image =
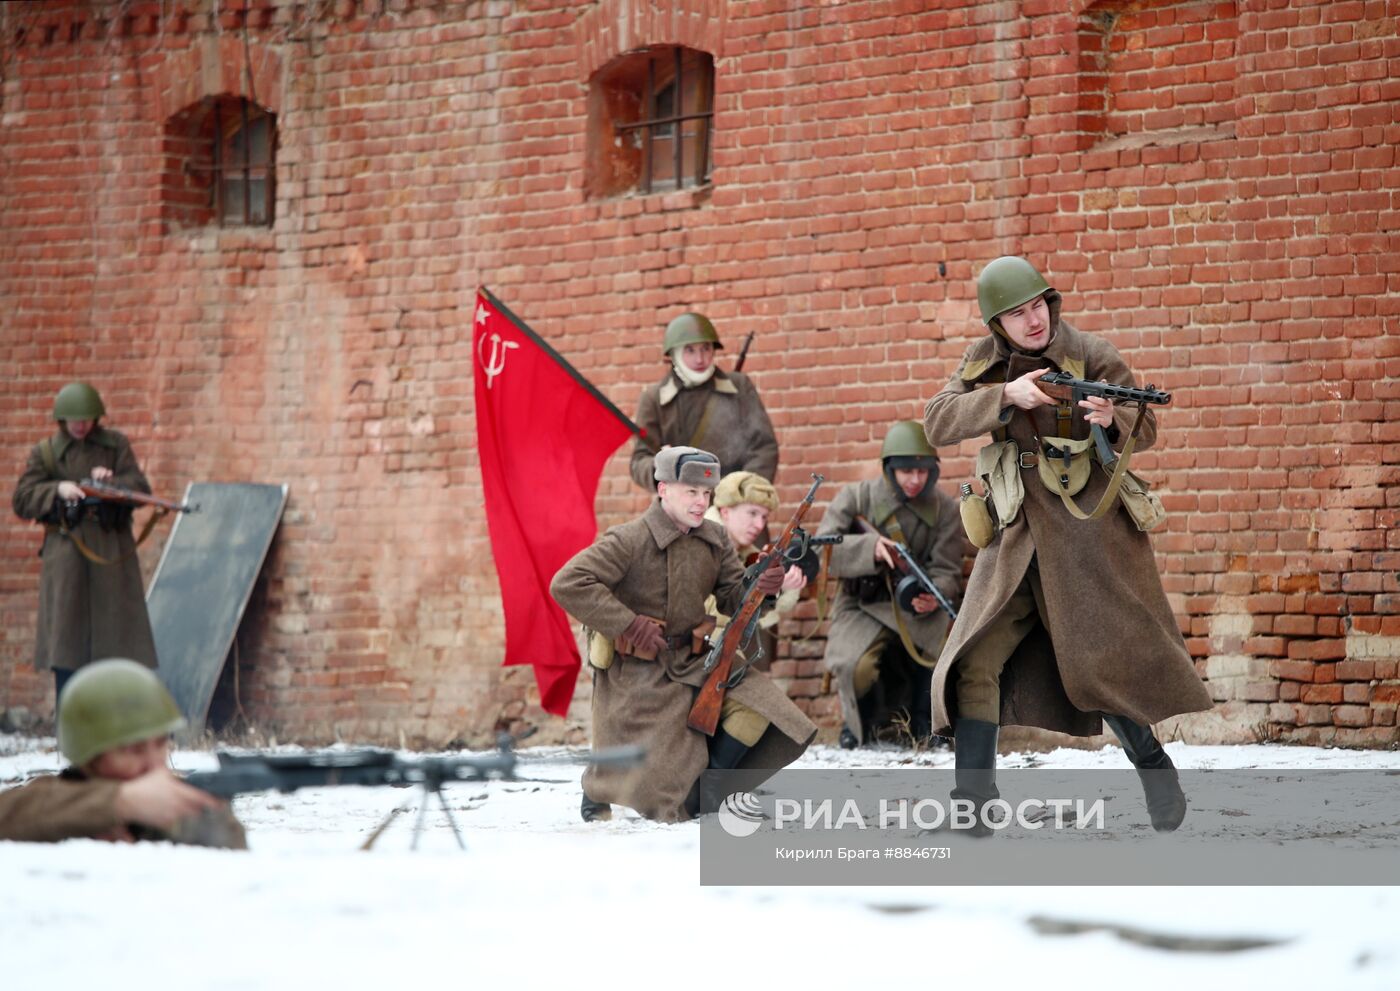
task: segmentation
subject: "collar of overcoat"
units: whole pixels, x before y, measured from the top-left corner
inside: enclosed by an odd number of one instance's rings
[[[886,473],[882,472],[877,488],[878,500],[872,510],[875,516],[873,522],[884,530],[887,522],[902,506],[928,526],[936,528],[938,521],[938,510],[931,497],[933,486],[926,488],[921,499],[904,501]]]
[[[648,509],[643,518],[659,550],[664,551],[677,540],[686,536],[692,536],[721,549],[728,541],[728,537],[722,525],[705,525],[711,521],[706,521],[686,532],[682,532],[666,513],[658,498]]]
[[[693,388],[699,389],[712,388],[715,393],[730,395],[738,395],[738,390],[733,380],[722,369],[716,368],[714,375],[707,382]],[[660,385],[658,399],[660,405],[666,406],[685,388],[673,370],[670,370]]]
[[[65,430],[60,427],[50,441],[55,459],[60,459],[68,448],[78,442]],[[113,449],[117,447],[117,441],[109,432],[99,425],[95,425],[84,441]]]

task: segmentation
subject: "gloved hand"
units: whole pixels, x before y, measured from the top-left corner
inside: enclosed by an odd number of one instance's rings
[[[666,642],[659,626],[645,617],[638,615],[631,622],[622,634],[622,639],[629,643],[635,648],[650,654],[658,653],[666,648]]]
[[[785,569],[781,560],[775,557],[764,572],[758,578],[756,586],[765,596],[776,596],[781,591],[785,575]]]

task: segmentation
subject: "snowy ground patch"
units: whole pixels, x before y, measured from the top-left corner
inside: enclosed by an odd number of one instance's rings
[[[0,960],[7,989],[385,989],[419,985],[458,987],[496,980],[546,986],[563,981],[585,988],[659,982],[686,987],[722,980],[803,982],[822,987],[977,980],[984,986],[1129,981],[1134,988],[1254,988],[1280,983],[1391,989],[1400,986],[1400,958],[1393,935],[1400,897],[1396,888],[974,888],[700,888],[697,826],[657,825],[621,811],[612,823],[583,824],[577,817],[579,764],[565,762],[531,772],[552,782],[457,784],[446,794],[469,847],[460,853],[439,808],[429,807],[419,851],[408,850],[417,796],[394,789],[339,788],[237,798],[254,850],[243,854],[156,845],[117,846],[82,840],[53,846],[0,843]],[[1262,746],[1200,747],[1172,744],[1168,751],[1182,768],[1400,768],[1400,753]],[[886,767],[951,765],[951,754],[813,748],[801,767]],[[60,764],[51,742],[0,736],[0,788]],[[1003,766],[1122,767],[1120,750],[1006,755]],[[357,848],[393,808],[405,808],[368,854]],[[182,771],[212,767],[211,755],[180,751],[174,761]],[[567,751],[538,749],[524,754],[567,759]]]

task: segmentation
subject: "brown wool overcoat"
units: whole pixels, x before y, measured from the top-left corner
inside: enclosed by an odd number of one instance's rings
[[[85,558],[71,538],[50,528],[43,535],[39,606],[34,665],[39,671],[53,668],[78,669],[95,660],[122,656],[154,668],[157,658],[145,600],[142,578],[130,522],[110,530],[102,527],[94,510],[88,509],[76,531],[91,552],[114,563],[100,565]],[[27,520],[39,520],[54,509],[59,481],[83,481],[97,466],[112,469],[111,484],[149,494],[151,487],[140,469],[127,438],[119,432],[98,426],[80,443],[61,430],[50,439],[56,471],[50,473],[42,453],[42,443],[32,449],[26,469],[15,487],[12,503],[16,515]]]
[[[842,580],[890,572],[874,558],[877,536],[859,532],[853,518],[863,515],[893,539],[892,519],[921,567],[956,607],[959,596],[964,540],[957,503],[935,487],[916,503],[901,501],[885,475],[843,486],[827,509],[818,530],[818,535],[845,534],[843,542],[831,548],[830,576],[840,584],[833,605],[823,664],[832,674],[841,699],[845,722],[859,739],[863,733],[853,682],[856,664],[883,629],[898,633],[894,602],[887,594],[864,604],[846,588]],[[941,609],[922,615],[900,614],[912,643],[927,660],[937,659],[949,626],[948,615]]]
[[[191,845],[214,846],[232,849],[247,849],[246,835],[242,826],[228,809],[223,807],[206,814],[206,822],[197,818],[183,822],[171,833],[123,822],[116,812],[117,781],[89,778],[71,766],[58,774],[43,776],[0,794],[0,840],[27,842],[59,842],[74,838],[162,840]]]
[[[989,627],[1020,584],[1034,555],[1044,590],[1047,629],[1040,627],[1024,640],[1005,667],[1001,680],[1001,722],[1090,736],[1101,731],[1100,713],[1125,715],[1146,726],[1177,714],[1210,709],[1212,702],[1194,667],[1164,592],[1149,539],[1138,530],[1120,503],[1098,521],[1076,521],[1031,468],[1021,470],[1026,499],[1017,518],[977,555],[962,609],[935,669],[932,687],[935,732],[950,734],[956,715],[954,667],[960,655]],[[924,427],[930,444],[945,446],[1005,429],[1021,451],[1036,451],[1036,436],[1056,436],[1052,406],[1029,412],[1002,406],[1002,383],[1041,367],[1072,372],[1077,377],[1130,386],[1137,384],[1119,352],[1107,340],[1080,332],[1059,319],[1058,300],[1050,307],[1054,338],[1044,351],[1034,355],[1012,350],[1003,338],[993,333],[969,346],[952,380],[925,405]],[[1082,511],[1092,510],[1107,487],[1108,477],[1096,464],[1087,487],[1075,498]],[[1109,439],[1121,451],[1138,410],[1119,404]],[[1148,411],[1135,449],[1150,448],[1156,437],[1155,416]],[[1073,437],[1090,436],[1082,409],[1075,407]]]
[[[653,473],[654,452],[662,446],[693,446],[713,453],[719,460],[722,472],[751,471],[772,482],[777,477],[778,447],[772,424],[755,387],[745,374],[717,370],[705,384],[684,389],[672,369],[661,382],[644,389],[635,422],[645,431],[645,438],[639,437],[631,454],[630,471],[635,482],[648,492],[656,489]],[[708,420],[699,431],[707,405],[713,406]]]
[[[614,640],[638,614],[664,620],[667,637],[690,631],[706,618],[705,599],[713,593],[720,608],[731,615],[741,603],[743,569],[722,526],[710,521],[682,534],[657,501],[640,518],[612,528],[567,563],[552,580],[551,593],[559,604],[586,627]],[[595,670],[592,705],[594,749],[640,744],[647,748],[647,759],[641,769],[589,768],[582,779],[585,793],[594,801],[626,805],[655,820],[675,821],[687,818],[686,799],[708,763],[708,738],[685,725],[698,688],[703,684],[702,657],[681,648],[663,650],[654,662],[618,655],[606,670]],[[781,769],[802,754],[817,729],[776,684],[759,671],[751,671],[729,695],[768,719],[771,725],[739,765],[741,769]]]

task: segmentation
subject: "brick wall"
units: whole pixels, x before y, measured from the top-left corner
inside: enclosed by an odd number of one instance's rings
[[[730,340],[759,331],[749,363],[783,443],[780,490],[791,501],[818,468],[838,483],[870,474],[887,423],[916,415],[978,333],[972,279],[990,257],[1026,253],[1067,296],[1068,319],[1117,343],[1141,376],[1176,394],[1159,447],[1136,462],[1160,486],[1173,517],[1153,541],[1188,643],[1221,706],[1181,728],[1195,738],[1395,743],[1400,685],[1400,485],[1400,219],[1399,0],[1179,2],[639,2],[169,0],[5,5],[0,16],[0,357],[13,372],[0,400],[0,442],[16,475],[59,385],[77,376],[97,383],[159,490],[178,493],[189,480],[287,481],[290,506],[238,646],[240,701],[259,726],[302,739],[481,740],[495,725],[542,721],[528,670],[500,670],[503,631],[476,475],[468,315],[476,284],[486,283],[626,409],[660,373],[659,330],[676,311],[701,308]],[[646,44],[681,44],[711,53],[717,64],[712,188],[593,200],[584,194],[589,75],[619,54]],[[176,229],[161,221],[167,123],[196,102],[243,95],[278,114],[277,219],[269,230]],[[0,708],[48,709],[48,685],[27,666],[37,597],[36,534],[14,519],[5,524],[0,594]],[[820,639],[788,643],[776,667],[797,700],[830,726],[838,706],[819,692]],[[616,457],[599,489],[599,519],[615,523],[644,505]],[[977,445],[946,452],[943,485],[954,492]],[[581,705],[550,733],[579,735],[587,708]],[[812,606],[786,632],[813,633]]]

